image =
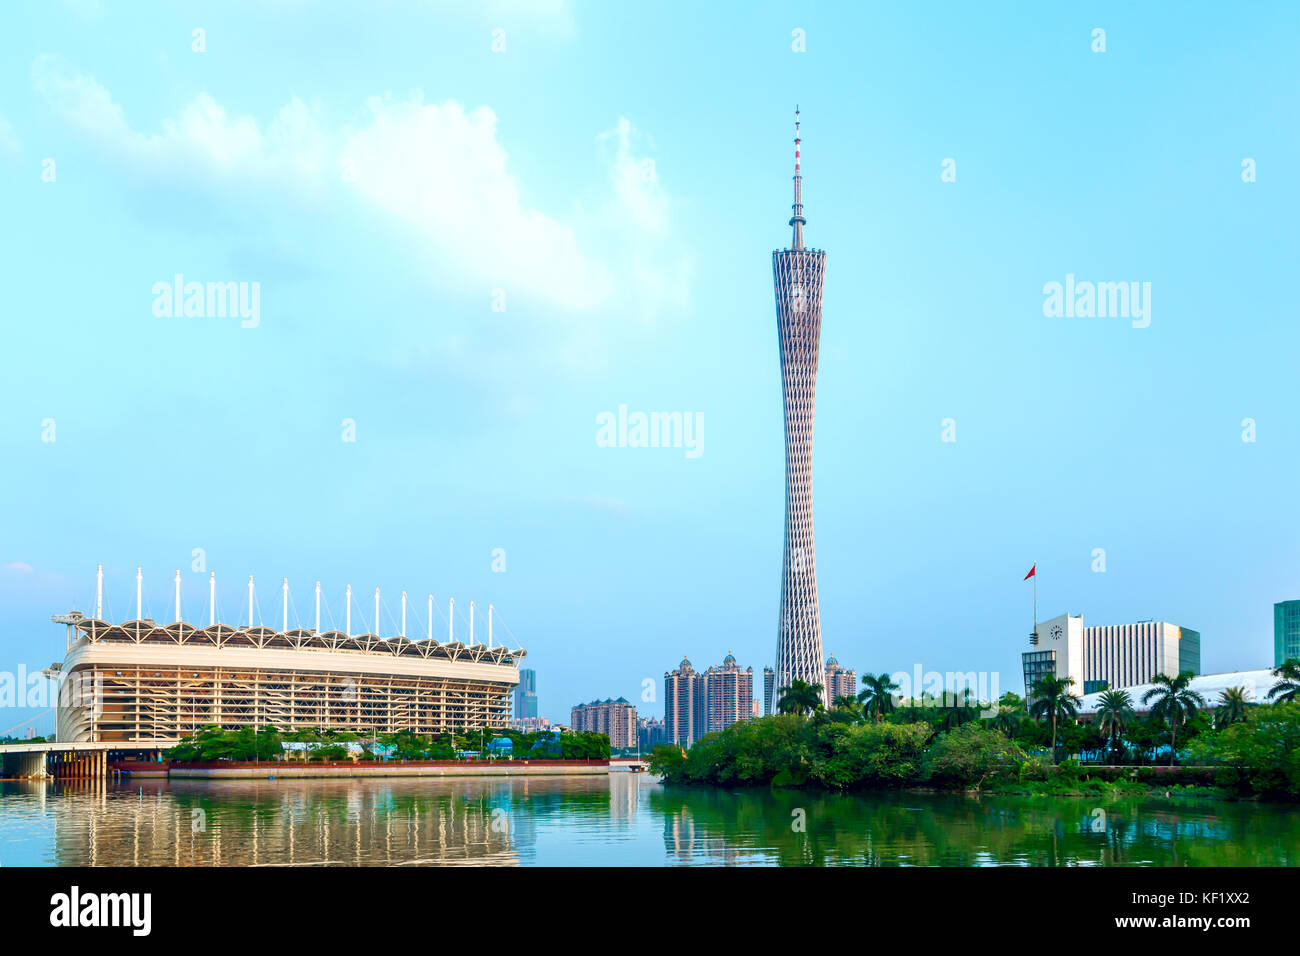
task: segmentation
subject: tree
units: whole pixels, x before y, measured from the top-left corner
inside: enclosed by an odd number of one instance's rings
[[[419,735],[408,728],[392,733],[378,735],[378,743],[389,749],[398,760],[423,760],[431,747],[429,738]]]
[[[842,723],[856,723],[863,718],[863,711],[855,696],[848,695],[842,695],[835,698],[834,706],[829,715],[830,720]]]
[[[779,713],[785,714],[790,713],[806,715],[823,709],[822,693],[823,684],[810,684],[800,679],[794,679],[788,687],[781,688],[777,708]]]
[[[1009,738],[1014,739],[1021,714],[1017,709],[999,706],[997,714],[991,721],[991,725]]]
[[[1244,719],[1215,734],[1209,734],[1192,743],[1189,749],[1196,755],[1223,764],[1219,776],[1221,782],[1242,792],[1294,799],[1300,798],[1300,703],[1282,703],[1275,706],[1249,708]]]
[[[1009,739],[998,730],[975,723],[969,723],[937,737],[926,755],[924,765],[926,777],[934,782],[950,786],[972,787],[978,789],[991,777],[1016,778],[1028,757],[1020,746]]]
[[[1272,676],[1280,680],[1270,691],[1267,696],[1269,700],[1276,703],[1295,702],[1300,694],[1300,658],[1289,658],[1280,666],[1272,670]]]
[[[945,731],[952,731],[976,719],[979,710],[972,702],[972,691],[966,687],[959,702],[955,693],[945,693],[941,710],[940,728]]]
[[[1007,708],[1014,711],[1015,710],[1026,711],[1026,704],[1023,698],[1013,692],[1008,691],[1003,693],[998,700],[998,704],[999,708]]]
[[[991,725],[1003,733],[1009,738],[1014,739],[1020,723],[1024,719],[1026,712],[1025,701],[1018,695],[1011,692],[1005,692],[998,699],[996,715],[992,718]]]
[[[1215,725],[1220,729],[1241,721],[1245,720],[1249,704],[1246,690],[1242,687],[1229,687],[1222,692],[1215,715]]]
[[[1155,686],[1143,695],[1143,703],[1152,705],[1150,711],[1152,717],[1168,723],[1170,728],[1170,766],[1175,765],[1177,728],[1195,715],[1198,708],[1207,706],[1204,697],[1197,692],[1190,689],[1190,683],[1194,675],[1189,671],[1183,671],[1176,677],[1160,674],[1155,675],[1152,682]]]
[[[883,672],[878,675],[864,673],[861,680],[864,688],[859,694],[857,700],[863,704],[865,716],[873,718],[879,724],[886,715],[894,711],[895,707],[893,692],[899,689],[899,685],[893,682],[889,674]]]
[[[1096,717],[1099,731],[1109,742],[1112,758],[1117,754],[1119,739],[1130,727],[1136,719],[1130,694],[1125,690],[1104,691],[1099,699]]]
[[[1053,760],[1055,763],[1058,721],[1076,718],[1078,711],[1078,701],[1068,690],[1075,682],[1072,677],[1060,678],[1050,675],[1046,675],[1036,680],[1030,691],[1033,701],[1030,710],[1030,716],[1037,720],[1050,719],[1052,729],[1051,742]]]

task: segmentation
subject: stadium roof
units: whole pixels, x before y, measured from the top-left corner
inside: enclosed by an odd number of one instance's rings
[[[219,647],[250,647],[264,649],[344,650],[396,656],[414,656],[480,663],[513,664],[528,653],[523,649],[510,650],[500,646],[490,648],[482,644],[466,645],[458,641],[443,643],[433,639],[413,640],[398,636],[383,638],[375,634],[348,635],[339,631],[329,631],[319,634],[301,628],[280,632],[268,627],[238,628],[217,624],[201,629],[182,621],[160,626],[147,619],[116,625],[91,617],[80,616],[69,621],[90,643],[111,642]]]
[[[1267,695],[1274,685],[1280,682],[1269,669],[1261,669],[1197,676],[1190,683],[1190,688],[1203,696],[1208,706],[1217,706],[1222,692],[1231,687],[1242,687],[1247,691],[1246,698],[1249,703],[1270,703]],[[1114,689],[1126,691],[1132,700],[1134,710],[1145,711],[1150,708],[1142,703],[1142,697],[1156,686],[1150,683]],[[1079,712],[1084,715],[1097,712],[1102,692],[1083,695],[1079,701]]]

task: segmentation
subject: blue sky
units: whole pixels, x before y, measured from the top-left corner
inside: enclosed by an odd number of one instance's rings
[[[825,649],[858,670],[988,670],[1017,692],[1032,607],[1025,570],[1038,561],[1040,619],[1069,610],[1094,625],[1160,618],[1201,630],[1205,672],[1270,665],[1272,602],[1300,596],[1295,296],[1299,15],[1284,2],[1229,15],[1208,4],[971,5],[737,4],[663,6],[569,2],[308,4],[68,2],[7,5],[0,43],[0,273],[5,289],[0,385],[0,670],[36,669],[62,656],[62,633],[49,614],[93,604],[95,564],[104,563],[113,619],[132,617],[137,563],[152,614],[166,620],[173,569],[182,568],[186,617],[204,617],[207,573],[192,570],[197,547],[218,577],[223,620],[237,620],[253,572],[263,620],[278,621],[280,578],[288,576],[304,624],[318,578],[338,623],[348,582],[367,620],[377,585],[394,615],[404,587],[422,618],[425,594],[494,606],[536,670],[543,715],[564,720],[572,703],[622,694],[657,715],[641,688],[687,654],[703,667],[731,652],[757,672],[774,657],[782,542],[783,438],[770,251],[789,242],[792,106],[802,105],[807,242],[828,251],[815,454],[817,556]],[[1151,320],[1045,317],[1043,286],[1066,278],[1151,284]],[[619,407],[702,415],[703,450],[598,447],[595,417]],[[180,273],[190,281],[259,283],[259,319],[155,316],[153,286]]]

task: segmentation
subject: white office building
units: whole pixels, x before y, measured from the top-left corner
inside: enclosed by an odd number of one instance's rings
[[[1147,684],[1158,674],[1176,675],[1184,670],[1199,676],[1201,670],[1200,633],[1168,622],[1145,621],[1130,624],[1084,627],[1083,617],[1065,614],[1037,624],[1037,644],[1022,656],[1027,695],[1035,681],[1046,674],[1073,679],[1072,692],[1079,696],[1106,688],[1115,689]]]

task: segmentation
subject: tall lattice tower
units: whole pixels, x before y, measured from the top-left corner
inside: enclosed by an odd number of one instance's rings
[[[825,262],[825,251],[805,249],[800,158],[799,109],[795,112],[795,159],[791,249],[773,251],[773,268],[784,400],[786,456],[785,538],[775,684],[779,690],[798,678],[810,684],[822,684],[824,679],[813,528],[812,475],[815,395]]]

